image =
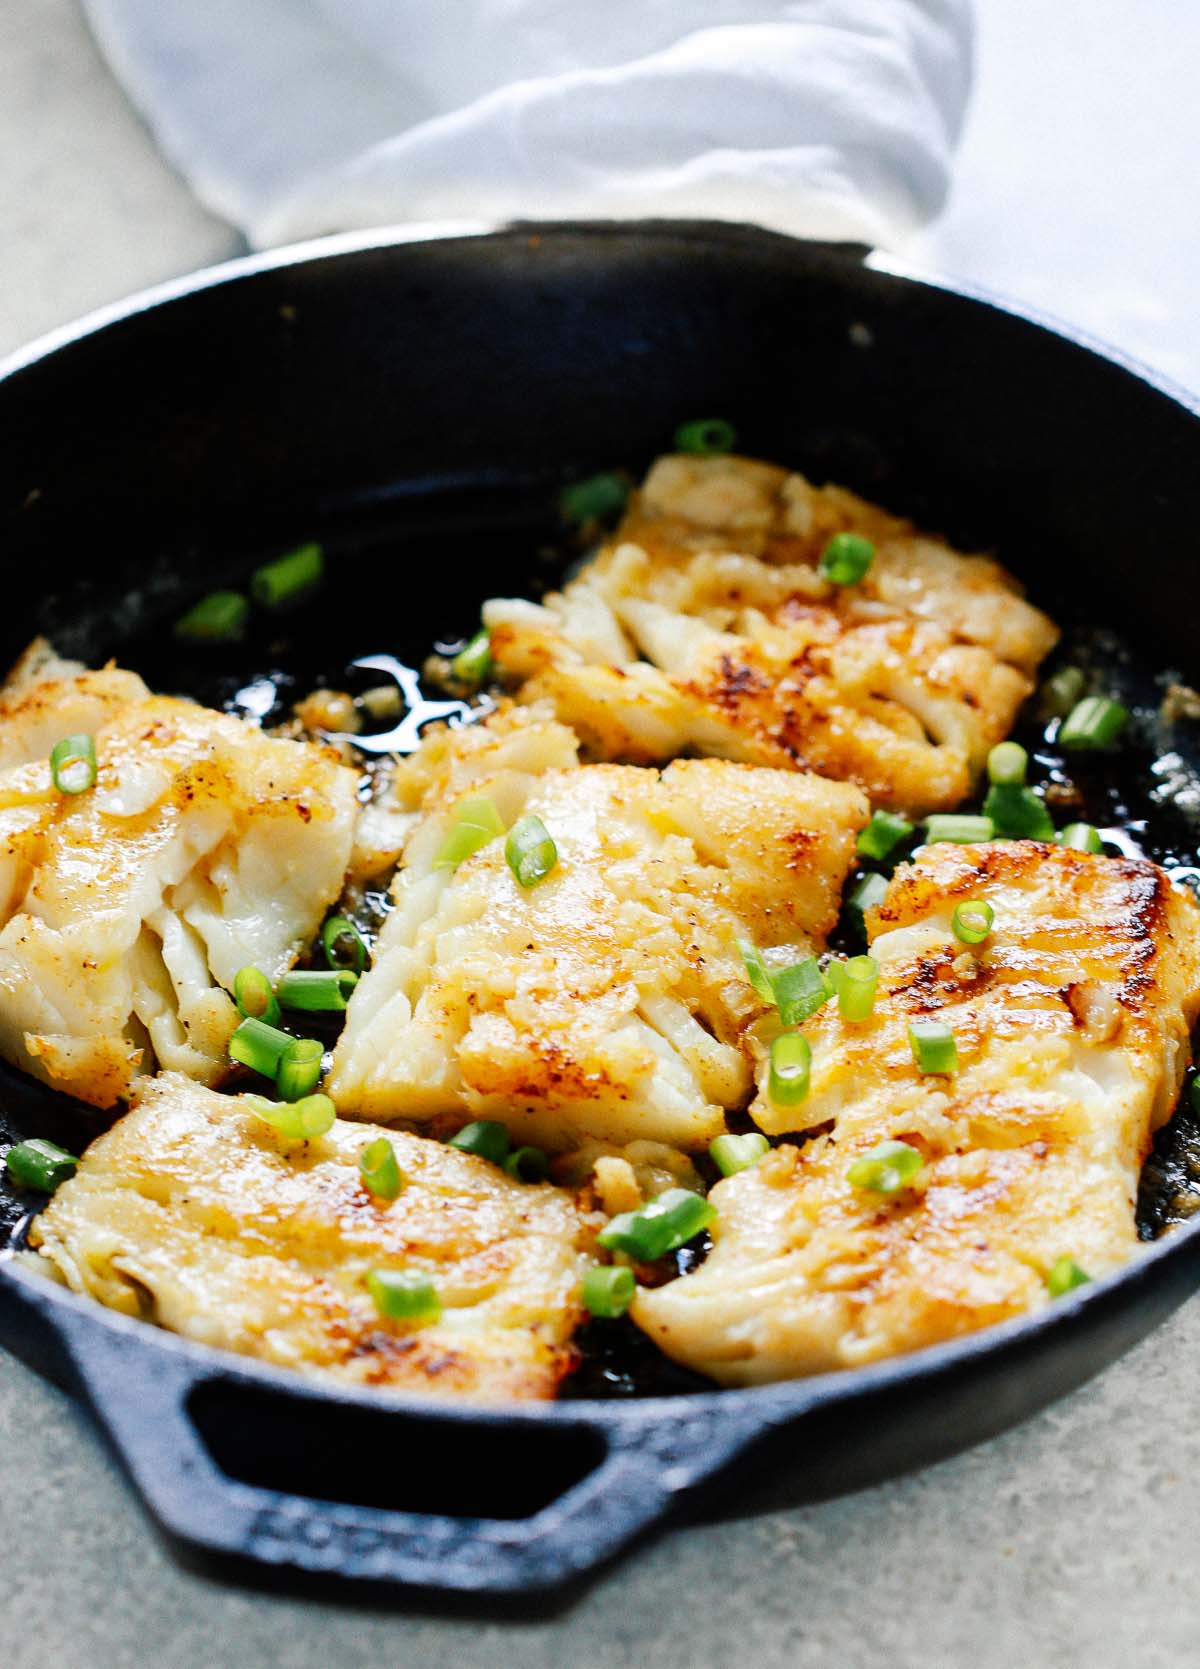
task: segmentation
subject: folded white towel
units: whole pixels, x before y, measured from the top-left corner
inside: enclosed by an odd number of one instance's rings
[[[890,243],[936,212],[947,190],[949,156],[962,119],[970,72],[971,0],[373,0],[85,0],[97,37],[167,153],[206,204],[261,246],[338,229],[412,220],[693,215],[752,221],[810,236]]]

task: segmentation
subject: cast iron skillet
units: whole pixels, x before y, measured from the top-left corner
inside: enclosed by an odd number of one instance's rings
[[[997,547],[1051,611],[1113,623],[1156,665],[1190,666],[1194,633],[1190,596],[1200,516],[1200,425],[1194,407],[1134,369],[983,298],[867,267],[861,254],[724,225],[665,223],[526,227],[423,243],[347,239],[230,265],[117,309],[16,357],[0,378],[0,555],[7,592],[0,651],[11,658],[38,628],[51,628],[63,650],[97,656],[141,645],[139,664],[170,688],[173,656],[165,626],[190,598],[297,539],[324,537],[335,559],[322,628],[329,667],[367,651],[417,657],[433,637],[472,629],[482,596],[531,584],[542,509],[571,472],[645,461],[667,445],[680,417],[716,413],[736,422],[741,448],[846,483],[973,546]],[[990,1435],[1085,1380],[1158,1323],[1200,1283],[1200,1229],[1182,1227],[1116,1274],[1027,1319],[881,1366],[762,1389],[481,1411],[322,1387],[119,1318],[2,1262],[0,1340],[89,1401],[158,1522],[193,1548],[314,1572],[450,1590],[526,1592],[552,1587],[606,1559],[643,1529],[733,1483],[741,1504],[758,1476],[796,1501],[854,1487]],[[9,1072],[0,1081],[9,1141],[34,1132],[81,1140],[79,1116]],[[29,1204],[7,1196],[9,1245]]]

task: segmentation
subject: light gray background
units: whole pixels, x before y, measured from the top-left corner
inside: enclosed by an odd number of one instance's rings
[[[181,1568],[159,1542],[79,1410],[11,1360],[0,1356],[0,1657],[7,1669],[248,1666],[481,1665],[653,1665],[653,1669],[732,1664],[788,1669],[986,1669],[1179,1665],[1200,1660],[1200,1305],[1194,1304],[1112,1371],[1039,1418],[964,1457],[837,1503],[668,1534],[624,1561],[553,1622],[485,1622],[284,1599],[216,1585]],[[982,0],[980,75],[953,200],[941,224],[913,244],[913,259],[994,284],[1116,341],[1200,389],[1200,104],[1192,87],[1200,51],[1200,7],[1177,0]],[[0,351],[145,284],[239,252],[236,235],[201,212],[163,164],[95,53],[72,0],[0,0]]]

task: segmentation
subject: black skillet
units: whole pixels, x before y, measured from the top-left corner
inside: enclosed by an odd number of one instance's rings
[[[1060,618],[1112,623],[1135,658],[1113,675],[1195,662],[1192,587],[1200,525],[1200,427],[1195,408],[1139,371],[984,298],[870,268],[857,250],[808,245],[740,227],[677,223],[540,226],[418,244],[348,240],[236,263],[129,304],[18,356],[0,378],[0,552],[7,593],[0,652],[10,658],[41,628],[70,653],[123,656],[159,686],[218,699],[286,661],[301,683],[371,651],[417,661],[433,639],[470,631],[484,595],[537,588],[556,486],[575,473],[622,464],[636,469],[667,445],[680,418],[713,414],[735,422],[743,449],[849,484],[973,547],[994,547]],[[1028,1319],[878,1367],[747,1392],[706,1391],[482,1411],[317,1386],[123,1319],[0,1263],[0,1339],[34,1366],[87,1397],[157,1521],[191,1547],[282,1567],[447,1590],[526,1592],[552,1587],[598,1564],[647,1527],[732,1486],[743,1504],[760,1477],[793,1500],[811,1499],[923,1463],[997,1431],[1093,1375],[1162,1319],[1200,1283],[1200,1229],[1181,1226],[1123,1270]],[[228,662],[179,654],[168,631],[182,604],[296,540],[324,538],[333,568],[321,608]],[[5,1141],[40,1132],[78,1143],[101,1122],[4,1073]],[[4,1201],[10,1246],[31,1203],[9,1192]],[[1187,1148],[1162,1155],[1158,1175],[1186,1181]]]

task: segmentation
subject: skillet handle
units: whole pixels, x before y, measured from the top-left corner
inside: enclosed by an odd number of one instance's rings
[[[725,1397],[635,1403],[553,1409],[554,1426],[580,1439],[593,1463],[583,1476],[526,1518],[467,1518],[366,1506],[288,1493],[232,1478],[218,1466],[195,1423],[192,1399],[207,1384],[229,1391],[234,1411],[239,1389],[254,1385],[253,1376],[206,1365],[158,1337],[144,1341],[137,1325],[97,1327],[87,1315],[65,1329],[75,1375],[152,1515],[168,1533],[203,1551],[308,1572],[455,1592],[522,1594],[549,1590],[598,1566],[731,1464],[763,1430],[762,1416]],[[489,1417],[483,1410],[408,1408],[387,1404],[388,1443],[444,1444],[448,1477],[455,1463],[455,1434]],[[310,1401],[303,1428],[306,1442],[320,1444],[329,1394],[298,1388],[280,1400],[294,1416],[296,1396]],[[535,1457],[546,1426],[534,1416],[517,1412],[497,1426],[493,1442],[503,1445],[523,1422],[528,1450]],[[338,1400],[363,1406],[361,1395]]]

